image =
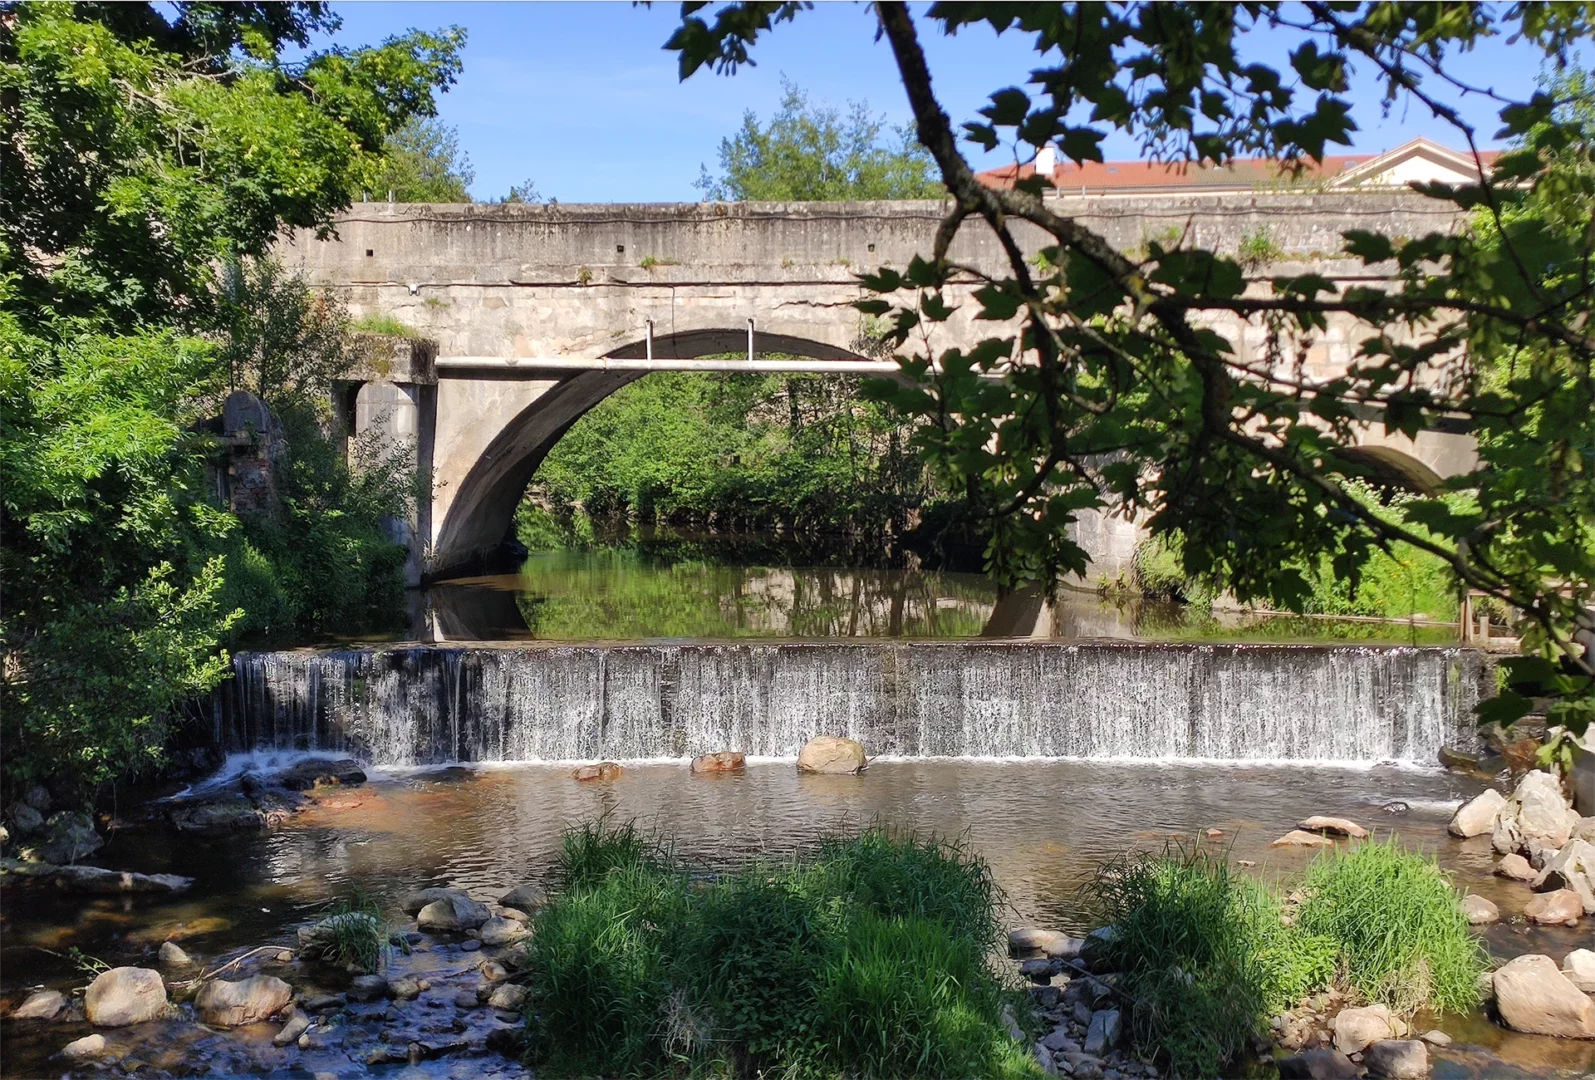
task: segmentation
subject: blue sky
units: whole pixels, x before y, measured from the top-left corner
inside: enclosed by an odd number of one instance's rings
[[[440,116],[455,127],[477,173],[472,193],[480,199],[501,196],[512,185],[531,178],[541,195],[564,202],[693,201],[702,196],[693,186],[702,166],[717,167],[719,141],[737,128],[746,109],[766,118],[778,104],[783,74],[822,102],[864,101],[897,124],[908,120],[908,111],[887,44],[875,41],[869,8],[849,3],[823,3],[761,40],[753,53],[757,64],[728,77],[701,72],[685,83],[678,81],[675,57],[661,48],[679,19],[675,3],[640,9],[624,2],[371,2],[335,4],[345,23],[335,42],[352,47],[415,28],[461,25],[469,34],[461,79],[440,101]],[[935,88],[956,123],[971,118],[992,90],[1021,83],[1035,62],[1023,36],[967,30],[948,40],[921,21]],[[1422,134],[1451,145],[1459,140],[1417,104],[1383,115],[1377,90],[1362,76],[1352,86],[1360,130],[1354,150],[1379,152]],[[1531,94],[1539,69],[1535,52],[1495,38],[1463,58],[1456,70],[1469,80],[1515,98]],[[1458,102],[1483,135],[1494,134],[1496,106],[1476,95]],[[1284,43],[1271,35],[1260,35],[1254,59],[1282,63]],[[1104,146],[1109,158],[1139,156],[1132,141],[1122,138]],[[969,148],[979,166],[1012,161],[1011,150],[982,158]]]

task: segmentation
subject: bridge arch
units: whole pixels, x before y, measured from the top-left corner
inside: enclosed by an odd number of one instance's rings
[[[427,561],[430,576],[437,577],[468,568],[499,547],[510,534],[517,506],[535,472],[560,438],[585,414],[616,391],[649,373],[646,367],[611,369],[595,365],[604,360],[645,360],[649,350],[644,337],[618,346],[585,370],[539,368],[536,361],[456,371],[439,381],[433,465],[432,548]],[[670,362],[727,356],[715,369],[726,373],[770,371],[764,360],[747,362],[748,328],[702,328],[654,336],[651,348],[657,370],[690,369]],[[842,344],[785,334],[755,333],[756,354],[796,358],[781,364],[781,371],[825,371],[832,363],[865,364],[868,358]]]

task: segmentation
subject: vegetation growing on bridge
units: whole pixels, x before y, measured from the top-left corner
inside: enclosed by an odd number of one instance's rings
[[[1521,102],[1498,96],[1501,132],[1476,132],[1447,102],[1467,81],[1468,47],[1484,35],[1514,35],[1520,51],[1561,72],[1595,34],[1580,7],[1281,3],[1178,6],[1155,4],[937,5],[918,20],[903,3],[876,4],[877,30],[890,46],[917,128],[954,201],[932,249],[903,270],[887,268],[862,279],[876,295],[859,309],[894,321],[893,339],[917,385],[881,395],[917,422],[915,442],[941,485],[965,493],[990,526],[989,568],[1003,581],[1050,583],[1086,564],[1066,528],[1082,510],[1115,503],[1146,515],[1155,534],[1181,536],[1185,570],[1222,580],[1238,596],[1301,605],[1312,591],[1306,573],[1325,552],[1341,578],[1375,551],[1402,542],[1442,560],[1456,583],[1524,613],[1524,655],[1510,664],[1519,688],[1489,702],[1485,716],[1506,721],[1527,711],[1531,689],[1554,697],[1551,720],[1582,733],[1595,708],[1595,350],[1591,334],[1595,127],[1587,82],[1560,78]],[[1134,137],[1149,158],[1214,164],[1257,153],[1291,166],[1353,141],[1348,70],[1371,70],[1396,106],[1429,112],[1470,147],[1492,133],[1513,143],[1473,184],[1425,184],[1424,193],[1479,215],[1475,229],[1398,240],[1359,230],[1344,234],[1343,258],[1397,270],[1394,288],[1338,287],[1318,274],[1279,276],[1252,290],[1233,253],[1155,243],[1133,259],[1046,198],[1041,177],[1001,190],[981,183],[958,144],[1013,145],[1018,156],[1053,143],[1073,161],[1099,160],[1110,133]],[[1337,458],[1367,408],[1408,436],[1444,417],[1465,417],[1480,441],[1479,467],[1447,484],[1460,501],[1434,497],[1410,501],[1401,517],[1380,513],[1352,493]],[[956,132],[937,98],[920,35],[923,24],[949,35],[974,25],[1029,35],[1035,54],[1000,83],[978,120]],[[684,78],[705,67],[731,74],[777,23],[803,15],[801,3],[730,3],[708,20],[689,7],[672,39]],[[964,228],[991,229],[1011,254],[1009,272],[980,284],[973,304],[993,335],[968,353],[935,349],[935,328],[955,311],[946,286],[970,276],[949,254]],[[1367,327],[1350,371],[1317,381],[1292,362],[1332,317],[1352,316]],[[1245,316],[1267,330],[1270,348],[1248,361],[1201,321],[1211,310]],[[1247,42],[1263,31],[1290,43],[1287,66],[1254,62]],[[1046,234],[1044,270],[1025,261],[1017,223]]]

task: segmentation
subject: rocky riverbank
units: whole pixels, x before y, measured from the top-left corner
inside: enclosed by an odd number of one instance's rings
[[[1009,944],[1042,1026],[1032,1050],[1041,1068],[1051,1075],[1097,1080],[1159,1075],[1155,1063],[1139,1058],[1123,1043],[1127,1018],[1138,1003],[1123,991],[1106,949],[1092,947],[1112,939],[1110,925],[1082,938],[1051,930],[1027,927],[1011,933]],[[1578,928],[1595,916],[1595,818],[1576,813],[1555,775],[1532,771],[1522,775],[1509,796],[1491,788],[1456,809],[1447,831],[1460,841],[1487,834],[1500,857],[1496,874],[1522,884],[1519,910],[1506,916],[1514,922]],[[1252,1048],[1261,1062],[1273,1061],[1281,1077],[1420,1079],[1431,1075],[1431,1054],[1458,1041],[1441,1026],[1416,1028],[1416,1018],[1359,998],[1336,983],[1272,1019],[1268,1037],[1257,1037]],[[1576,947],[1557,957],[1537,952],[1517,955],[1480,974],[1478,990],[1486,1020],[1514,1032],[1560,1040],[1595,1040],[1595,950]],[[1369,839],[1371,831],[1348,819],[1315,815],[1305,819],[1270,846],[1292,848],[1328,847]],[[1498,904],[1470,892],[1458,901],[1471,926],[1487,926],[1504,918]],[[1288,896],[1286,918],[1303,897],[1299,891]],[[1506,1061],[1493,1060],[1497,1070],[1512,1069]],[[1217,829],[1203,839],[1221,839]]]
[[[74,1067],[59,1053],[84,1037],[85,1062],[146,1075],[294,1070],[358,1073],[404,1070],[414,1054],[429,1075],[519,1075],[511,990],[492,1001],[499,987],[525,985],[515,963],[520,920],[506,890],[545,864],[538,831],[612,807],[689,837],[694,858],[743,857],[767,836],[829,830],[876,814],[949,833],[966,823],[1027,918],[1062,927],[1080,942],[1089,924],[1035,905],[1037,880],[1070,906],[1078,878],[1036,875],[1089,867],[1112,850],[1159,844],[1174,829],[1206,840],[1209,826],[1220,826],[1233,864],[1258,864],[1257,874],[1304,866],[1313,850],[1268,843],[1295,830],[1326,844],[1360,844],[1319,819],[1320,809],[1382,834],[1397,826],[1497,909],[1498,921],[1480,925],[1501,965],[1518,955],[1541,955],[1577,990],[1589,961],[1574,955],[1591,917],[1572,927],[1534,923],[1523,912],[1537,894],[1532,883],[1489,874],[1506,857],[1491,847],[1499,816],[1473,838],[1443,838],[1452,810],[1475,801],[1479,783],[1452,784],[1442,774],[1327,772],[1299,769],[1244,770],[1045,763],[872,763],[863,775],[798,774],[792,765],[722,761],[698,766],[626,763],[606,781],[576,782],[569,766],[480,772],[452,770],[362,784],[351,774],[298,792],[267,774],[238,776],[185,797],[123,812],[123,829],[91,857],[153,877],[169,869],[198,880],[186,893],[121,892],[121,869],[71,869],[118,886],[114,894],[70,891],[51,877],[5,877],[7,930],[6,1058],[29,1065],[20,1075],[59,1075]],[[1032,985],[1040,1028],[1024,1020],[1028,1044],[1042,1043],[1059,1074],[1152,1075],[1128,1050],[1129,1006],[1114,993],[1110,971],[1079,970],[1073,958],[1029,955],[1048,964],[1014,974]],[[1493,1076],[1513,1062],[1518,1075],[1578,1075],[1594,1065],[1593,1042],[1510,1030],[1498,1003],[1473,1016],[1396,1017],[1408,1030],[1379,1041],[1405,1043],[1437,1029],[1456,1041],[1424,1043],[1433,1074]],[[88,973],[74,979],[58,959],[27,977],[34,942],[64,955],[71,948],[162,976],[165,1006],[154,1018],[119,1027],[91,1024],[87,1008]],[[307,950],[308,905],[347,893],[352,882],[374,894],[386,957],[378,971],[358,973]],[[1265,1058],[1336,1051],[1339,1016],[1360,1003],[1325,993],[1276,1017]],[[287,1009],[231,1027],[205,1021],[197,982],[247,983],[257,977],[282,980],[292,994]],[[1034,823],[1035,791],[1066,790],[1103,810],[1089,831]],[[183,829],[201,805],[288,806],[280,820],[228,812],[226,830]],[[206,1008],[272,1005],[275,983],[215,992]],[[449,884],[464,896],[425,917],[406,892],[406,885]],[[1533,865],[1557,857],[1543,840],[1514,852]],[[1107,1018],[1096,1022],[1102,1041],[1087,1045],[1096,1013],[1119,1012],[1119,1043]],[[56,929],[45,915],[15,922],[31,906],[60,907]],[[262,883],[244,892],[220,883],[243,871]],[[1501,835],[1530,837],[1519,812]],[[915,817],[920,806],[949,807],[950,817]],[[158,861],[173,848],[204,853],[199,858]],[[324,777],[340,771],[322,762],[305,768]],[[1519,964],[1542,982],[1545,964]],[[97,926],[115,926],[114,937],[87,935]],[[1568,840],[1580,838],[1586,821],[1574,819]],[[1501,807],[1514,803],[1514,788],[1498,792]],[[1530,788],[1516,804],[1536,807]]]
[[[53,1071],[108,1067],[140,1075],[228,1075],[283,1072],[348,1076],[350,1067],[447,1060],[439,1075],[519,1077],[524,1024],[521,1008],[526,992],[517,975],[526,925],[541,893],[532,885],[487,903],[455,890],[433,889],[407,897],[401,907],[416,920],[386,934],[391,919],[360,913],[339,913],[298,928],[292,941],[271,942],[203,960],[170,943],[161,948],[157,967],[117,967],[97,973],[79,993],[48,989],[29,994],[8,1016],[18,1039],[38,1050],[46,1042],[58,1048],[44,1057]],[[341,949],[367,932],[377,951],[371,965],[355,961]]]

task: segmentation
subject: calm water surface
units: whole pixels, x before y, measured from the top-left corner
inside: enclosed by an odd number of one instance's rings
[[[531,555],[517,573],[459,579],[435,584],[418,601],[409,636],[427,641],[736,639],[755,638],[806,639],[874,638],[953,639],[1012,637],[1064,639],[1105,637],[1156,640],[1360,640],[1435,644],[1455,641],[1454,628],[1341,620],[1208,614],[1169,603],[1108,604],[1092,593],[1072,593],[1049,605],[1033,594],[1002,596],[985,575],[900,566],[875,568],[833,565],[822,549],[769,542],[694,541],[650,532],[626,547],[563,550]]]

